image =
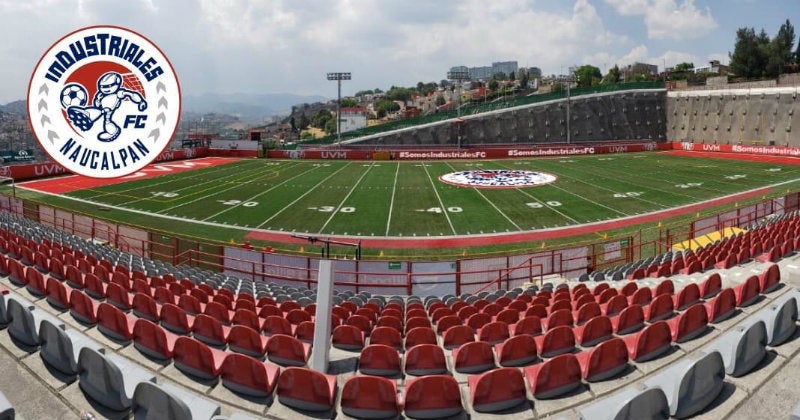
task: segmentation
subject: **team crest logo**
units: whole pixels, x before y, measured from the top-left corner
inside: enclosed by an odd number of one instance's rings
[[[440,180],[445,183],[456,186],[480,188],[517,188],[538,186],[554,182],[557,178],[556,176],[548,173],[524,170],[473,170],[471,171],[463,171],[450,173],[440,176]]]
[[[96,26],[80,29],[60,39],[45,52],[34,70],[28,89],[28,113],[31,126],[40,144],[52,159],[74,173],[96,178],[110,178],[124,176],[139,170],[156,159],[169,144],[178,126],[180,114],[180,87],[173,67],[160,49],[142,35],[124,28],[112,26]]]

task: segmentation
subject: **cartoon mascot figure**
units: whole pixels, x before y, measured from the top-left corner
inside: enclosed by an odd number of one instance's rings
[[[112,142],[121,134],[121,129],[112,119],[115,112],[120,106],[123,100],[127,99],[138,105],[138,109],[141,113],[147,109],[147,103],[140,93],[122,87],[123,81],[122,76],[116,72],[106,72],[97,81],[97,91],[93,99],[91,107],[70,106],[67,110],[69,119],[83,131],[88,131],[99,118],[103,117],[103,131],[98,134],[97,139],[103,142]]]

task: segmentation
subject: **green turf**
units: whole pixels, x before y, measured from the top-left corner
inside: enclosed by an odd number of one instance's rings
[[[229,230],[227,225],[307,234],[417,237],[523,231],[607,220],[675,207],[760,187],[800,179],[800,166],[676,156],[649,152],[643,153],[518,160],[426,162],[299,161],[245,160],[225,165],[74,192],[66,196],[88,200],[95,205],[51,197],[42,200],[99,216],[125,214],[125,208],[187,220],[198,220],[208,223],[193,229],[186,224],[139,214],[113,218],[141,225],[154,225],[160,230],[224,241],[234,237],[241,238],[247,230]],[[447,185],[437,179],[443,174],[472,169],[522,169],[549,172],[559,177],[556,182],[543,186],[513,189],[476,189]],[[103,213],[97,213],[96,205],[115,206]]]

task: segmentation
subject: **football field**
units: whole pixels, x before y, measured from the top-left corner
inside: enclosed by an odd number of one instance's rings
[[[117,209],[129,209],[183,221],[202,221],[196,233],[202,234],[202,225],[235,227],[240,230],[264,230],[310,234],[376,237],[413,237],[446,236],[528,231],[616,219],[677,207],[768,186],[774,186],[800,179],[800,166],[773,163],[677,156],[666,153],[641,153],[518,160],[395,162],[279,160],[249,159],[195,170],[104,186],[79,189],[65,194],[81,201]],[[543,185],[515,188],[472,188],[445,183],[438,178],[448,173],[472,170],[522,170],[554,175],[556,181]]]

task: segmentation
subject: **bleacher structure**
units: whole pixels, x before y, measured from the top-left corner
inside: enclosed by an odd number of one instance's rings
[[[800,296],[792,254],[800,247],[800,215],[791,213],[762,222],[737,235],[693,251],[673,252],[562,283],[456,296],[385,296],[347,291],[334,293],[332,314],[330,362],[327,373],[309,369],[316,318],[316,290],[253,281],[137,257],[7,213],[0,213],[0,361],[25,367],[15,374],[21,384],[0,383],[0,419],[43,414],[23,394],[29,381],[48,394],[72,417],[84,412],[111,418],[315,418],[477,418],[487,414],[516,418],[544,417],[597,419],[682,418],[704,414],[716,419],[732,416],[795,356],[800,347],[797,324]]]

